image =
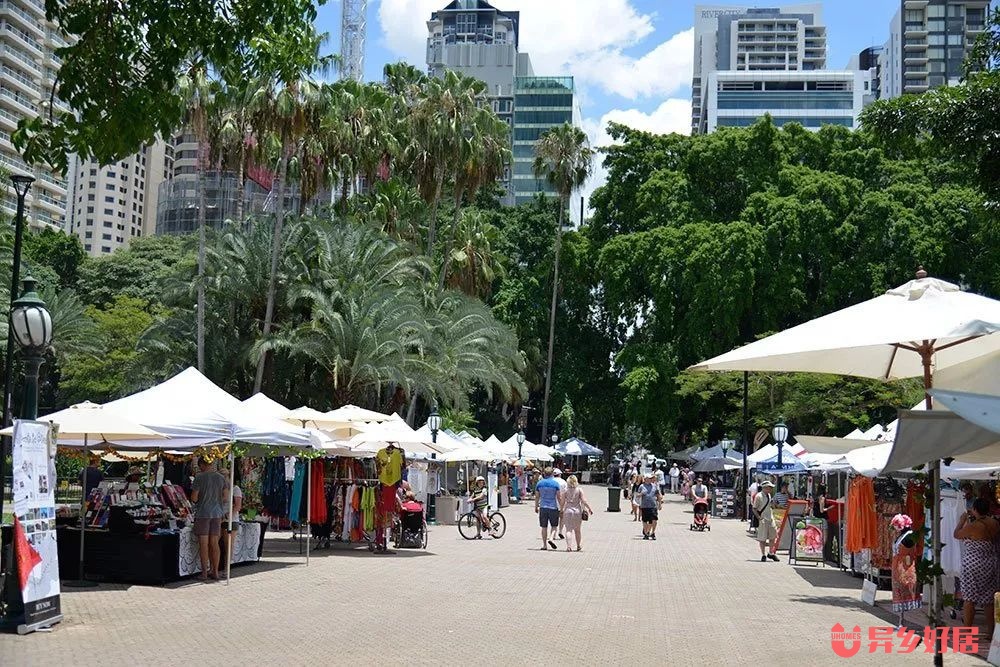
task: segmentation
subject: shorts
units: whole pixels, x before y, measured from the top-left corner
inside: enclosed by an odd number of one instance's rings
[[[777,536],[776,528],[773,519],[761,521],[757,529],[755,537],[760,542],[773,542]]]
[[[558,527],[560,520],[560,514],[558,509],[540,508],[539,513],[539,524],[541,528],[552,527]]]
[[[640,508],[641,514],[641,518],[643,523],[649,523],[658,520],[658,512],[657,508]]]
[[[221,535],[222,518],[195,518],[193,530],[196,536],[217,536]]]

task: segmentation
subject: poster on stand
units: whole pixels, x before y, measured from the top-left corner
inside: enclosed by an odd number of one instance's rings
[[[824,563],[824,547],[826,539],[826,521],[820,518],[802,517],[795,522],[793,539],[794,561],[817,562]]]
[[[772,514],[777,533],[771,547],[771,553],[777,552],[779,548],[787,519],[787,508],[782,508],[772,507]]]
[[[25,621],[17,630],[22,634],[51,625],[61,620],[59,574],[54,492],[56,482],[55,471],[55,426],[48,422],[25,420],[15,420],[13,436],[13,503],[15,518],[15,538],[21,593],[24,606]]]

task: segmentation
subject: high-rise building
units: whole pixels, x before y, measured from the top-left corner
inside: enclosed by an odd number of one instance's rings
[[[835,71],[831,70],[797,71],[730,71],[710,72],[707,82],[707,133],[719,127],[736,127],[749,126],[769,113],[777,126],[795,122],[810,130],[818,130],[822,125],[831,124],[857,129],[860,114],[871,93],[871,70]]]
[[[492,107],[499,117],[513,127],[515,84],[516,77],[529,77],[534,75],[529,55],[519,51],[520,13],[499,10],[484,0],[455,0],[440,10],[433,12],[428,22],[427,59],[428,72],[432,76],[441,77],[447,69],[484,81]],[[504,203],[509,205],[515,202],[514,184],[509,168],[502,179],[505,192]]]
[[[122,247],[127,247],[132,239],[154,233],[159,185],[169,177],[172,169],[172,147],[162,141],[157,141],[125,159],[109,165],[101,166],[93,161],[83,161],[76,168],[69,208],[69,231],[80,239],[86,251],[93,256],[109,254]]]
[[[529,55],[520,49],[520,13],[500,10],[484,0],[455,0],[440,10],[433,12],[428,22],[427,65],[431,76],[442,76],[447,69],[482,80],[486,85],[493,110],[511,126],[513,162],[502,179],[505,192],[503,204],[512,205],[529,201],[539,193],[555,194],[547,183],[534,177],[532,169],[535,145],[540,135],[549,129],[567,122],[578,124],[580,119],[571,76],[536,76]]]
[[[67,44],[54,25],[46,20],[44,0],[3,0],[0,4],[0,163],[11,173],[32,175],[36,179],[26,200],[26,213],[31,226],[64,229],[68,181],[44,167],[26,165],[11,142],[11,134],[21,119],[33,118],[47,111],[51,92],[61,60],[53,51]],[[2,202],[5,211],[12,216],[16,213],[16,194],[5,187]],[[58,110],[68,110],[66,104],[57,98],[52,98]]]
[[[546,77],[533,76],[516,78],[514,94],[514,123],[512,149],[513,159],[513,183],[514,205],[529,202],[539,193],[551,196],[557,195],[554,189],[545,179],[536,178],[534,171],[535,147],[541,135],[552,128],[566,123],[579,124],[579,116],[575,99],[573,77]]]
[[[187,131],[174,137],[172,143],[172,168],[167,179],[160,183],[154,213],[153,224],[156,234],[184,234],[197,231],[200,204],[198,162],[199,158],[198,141],[195,135]],[[246,215],[274,210],[274,196],[272,192],[271,174],[264,169],[252,168],[246,171],[242,192],[235,171],[208,168],[204,174],[206,226],[220,229],[227,220],[235,220],[239,199],[243,197],[243,210]],[[285,189],[285,211],[298,211],[298,191],[290,182]],[[329,192],[318,194],[314,201],[330,200]]]
[[[707,113],[709,91],[707,85],[709,74],[718,71],[804,71],[826,69],[826,28],[822,23],[821,4],[804,4],[770,8],[735,7],[730,5],[711,6],[701,5],[695,7],[694,62],[692,85],[692,133],[706,133],[708,124]]]
[[[899,0],[899,9],[890,23],[890,37],[884,48],[883,65],[881,69],[880,96],[887,99],[910,93],[920,93],[939,86],[957,84],[962,76],[964,61],[978,37],[985,29],[990,0]]]

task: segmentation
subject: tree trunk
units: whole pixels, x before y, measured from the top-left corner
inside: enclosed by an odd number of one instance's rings
[[[412,429],[415,416],[417,400],[418,396],[416,391],[414,391],[411,396],[407,412],[406,422]]]
[[[199,136],[198,161],[198,233],[199,233],[197,267],[198,281],[197,285],[196,326],[197,368],[201,373],[205,373],[205,289],[204,285],[205,271],[206,239],[206,179],[203,140]]]
[[[348,213],[348,201],[350,180],[349,176],[346,172],[342,177],[341,190],[341,198],[340,205],[342,218],[346,221]]]
[[[239,191],[236,202],[236,213],[235,217],[238,224],[242,226],[244,214],[246,193],[245,180],[246,145],[245,138],[241,142],[240,148],[238,155],[237,175],[236,180]]]
[[[275,220],[272,244],[271,262],[264,321],[262,331],[262,339],[266,339],[270,335],[272,324],[277,285],[277,276],[282,240],[282,231],[285,213],[284,208],[285,181],[288,159],[286,141],[282,140],[282,152],[276,182],[276,199]],[[258,357],[253,394],[260,392],[262,387],[267,352],[265,351]]]
[[[438,208],[441,194],[443,188],[444,172],[442,171],[437,180],[435,194],[431,209],[431,214],[428,229],[428,237],[427,254],[428,258],[433,259],[433,252],[436,239],[436,228]]]
[[[542,432],[542,444],[547,443],[548,430],[548,404],[551,385],[556,312],[558,288],[559,284],[559,265],[561,245],[561,236],[564,210],[569,204],[561,197],[555,243],[554,272],[553,285],[550,312],[549,333],[546,374],[543,401]]]
[[[444,288],[445,283],[452,259],[451,252],[453,248],[459,222],[460,218],[462,193],[456,186],[455,203],[455,209],[449,239],[445,249],[445,257],[444,262],[439,279],[439,290]]]

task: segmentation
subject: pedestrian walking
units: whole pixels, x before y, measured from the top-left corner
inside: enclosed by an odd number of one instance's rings
[[[774,484],[768,480],[760,484],[760,489],[753,502],[753,509],[754,515],[758,520],[758,525],[756,533],[756,538],[759,544],[761,554],[760,561],[765,563],[768,559],[778,562],[778,558],[775,554],[769,552],[768,547],[773,551],[777,546],[776,542],[777,532],[772,511],[772,492],[774,488]]]
[[[660,490],[661,495],[666,493],[666,474],[662,466],[658,466],[654,464],[653,469],[656,475],[656,480]]]
[[[670,485],[670,490],[673,495],[679,492],[679,484],[680,470],[677,464],[673,463],[669,471]]]
[[[555,542],[549,538],[549,530],[557,527],[560,519],[559,498],[561,489],[559,484],[553,477],[553,471],[552,467],[546,467],[542,474],[542,478],[535,487],[535,511],[539,516],[539,523],[541,530],[542,550],[557,549]]]
[[[633,474],[631,478],[630,487],[630,493],[632,508],[633,523],[640,520],[640,509],[638,492],[642,482],[641,477],[637,474]]]
[[[566,540],[566,551],[573,551],[574,547],[570,542],[575,542],[575,551],[582,551],[582,523],[585,518],[593,514],[593,510],[587,501],[575,475],[570,475],[567,481],[567,488],[560,495],[562,521],[565,532],[569,536]]]
[[[990,515],[990,502],[983,498],[973,500],[972,509],[962,515],[953,534],[954,538],[962,541],[962,546],[960,587],[963,598],[963,623],[967,626],[972,626],[977,605],[985,608],[986,630],[992,638],[994,615],[994,594],[996,590],[998,569],[995,545],[998,533],[997,523]]]
[[[656,540],[655,532],[658,519],[658,511],[662,505],[662,495],[656,482],[656,475],[650,472],[646,477],[644,482],[637,491],[643,526],[643,540]]]
[[[560,494],[562,494],[568,487],[566,480],[562,478],[562,471],[558,468],[553,468],[553,478],[558,484],[560,488]],[[563,520],[562,514],[561,513],[558,525],[553,531],[552,539],[558,538],[560,539],[564,539]]]

